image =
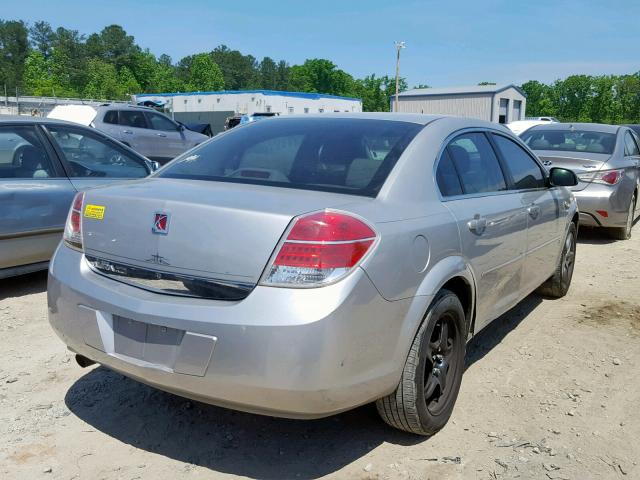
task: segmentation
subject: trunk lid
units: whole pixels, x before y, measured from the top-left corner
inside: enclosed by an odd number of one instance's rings
[[[87,191],[84,202],[85,214],[83,218],[83,243],[86,256],[138,268],[136,275],[142,270],[175,275],[183,283],[191,278],[213,280],[224,285],[240,284],[252,288],[258,281],[279,240],[293,217],[316,210],[339,207],[356,202],[366,202],[372,199],[331,193],[252,185],[192,180],[158,179],[148,179]],[[104,218],[87,218],[86,211],[88,206],[104,207]],[[156,225],[157,215],[167,215],[165,224]]]
[[[573,171],[577,175],[583,173],[592,173],[602,169],[611,156],[607,154],[603,154],[583,152],[564,152],[554,151],[538,150],[534,152],[544,164],[547,169],[558,167],[569,169]],[[579,181],[579,184],[571,188],[572,191],[579,191],[584,189],[590,183]]]

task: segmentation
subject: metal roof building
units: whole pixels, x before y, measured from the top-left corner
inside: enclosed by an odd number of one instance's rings
[[[522,89],[512,83],[505,85],[481,85],[465,87],[456,87],[413,89],[400,93],[398,100],[398,112],[451,115],[472,118],[476,118],[499,123],[506,123],[524,119],[526,106],[526,94]],[[391,96],[391,106],[393,111],[396,96]]]
[[[362,112],[362,103],[360,99],[315,93],[262,90],[244,90],[242,91],[219,91],[176,93],[162,93],[140,94],[135,95],[135,102],[148,101],[160,102],[171,108],[173,112],[210,112],[223,111],[238,114],[247,114],[271,112],[283,115],[290,114],[336,112]]]

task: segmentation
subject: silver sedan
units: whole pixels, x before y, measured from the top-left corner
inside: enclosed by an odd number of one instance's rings
[[[84,367],[96,362],[145,383],[196,400],[262,414],[298,418],[324,417],[373,401],[388,425],[427,436],[442,428],[450,417],[461,383],[467,340],[536,289],[551,297],[563,297],[570,285],[575,257],[578,214],[575,199],[567,187],[577,183],[574,173],[559,167],[548,172],[524,144],[503,127],[477,120],[417,115],[379,114],[325,114],[274,118],[232,129],[174,160],[148,179],[88,191],[75,197],[63,240],[50,266],[48,296],[50,324]]]
[[[597,227],[607,227],[615,239],[624,240],[630,238],[635,218],[640,214],[640,205],[638,193],[640,189],[640,140],[633,130],[625,126],[617,126],[600,124],[558,123],[537,126],[530,129],[521,135],[522,139],[540,158],[548,167],[557,166],[572,169],[577,175],[580,181],[578,185],[572,188],[577,200],[580,212],[580,224],[584,226]]]

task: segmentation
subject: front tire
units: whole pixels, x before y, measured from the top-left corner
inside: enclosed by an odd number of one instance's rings
[[[563,250],[558,264],[554,273],[547,281],[538,288],[538,291],[541,295],[553,298],[560,298],[566,295],[569,289],[571,282],[575,264],[577,232],[576,224],[572,222],[570,226],[563,246]]]
[[[612,228],[610,231],[611,235],[614,239],[621,240],[627,240],[631,238],[634,216],[636,202],[636,198],[635,193],[631,199],[627,216],[627,220],[625,226],[621,228]]]
[[[384,421],[391,426],[415,434],[428,436],[434,434],[444,427],[451,415],[460,387],[464,365],[466,341],[466,325],[464,309],[457,296],[448,290],[442,290],[433,301],[413,342],[402,373],[402,378],[394,393],[376,401],[377,410]]]

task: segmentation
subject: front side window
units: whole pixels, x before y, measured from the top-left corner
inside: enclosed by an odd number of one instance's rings
[[[51,126],[47,128],[62,152],[70,170],[70,176],[75,177],[138,178],[145,177],[149,173],[143,159],[135,157],[107,140],[92,133],[65,127]]]
[[[464,193],[468,194],[487,193],[507,190],[505,179],[498,160],[487,138],[481,133],[469,133],[461,135],[452,141],[447,147],[448,153],[459,175]]]
[[[0,127],[0,179],[42,179],[56,176],[53,165],[36,132],[35,127],[17,126]]]
[[[625,156],[636,156],[640,155],[640,152],[636,143],[634,139],[631,134],[627,131],[624,136],[625,148]]]
[[[501,135],[492,134],[495,142],[505,162],[513,180],[513,184],[512,188],[516,190],[541,188],[545,187],[545,183],[544,176],[540,167],[524,149],[511,140]]]
[[[121,110],[119,113],[119,124],[125,126],[137,128],[148,128],[147,123],[145,119],[144,112],[140,111],[126,110]]]
[[[175,123],[174,123],[166,117],[162,115],[154,113],[147,113],[147,115],[151,128],[155,130],[166,131],[177,131],[177,127]]]
[[[533,150],[545,150],[569,152],[582,152],[593,153],[612,154],[615,147],[616,139],[616,135],[612,133],[579,130],[575,129],[553,129],[547,130],[534,128],[522,133],[521,138],[526,145]]]
[[[286,118],[281,118],[250,123],[238,129],[233,129],[180,157],[158,175],[162,177],[181,178],[238,183],[247,183],[375,196],[403,151],[423,126],[406,122],[366,119]]]

